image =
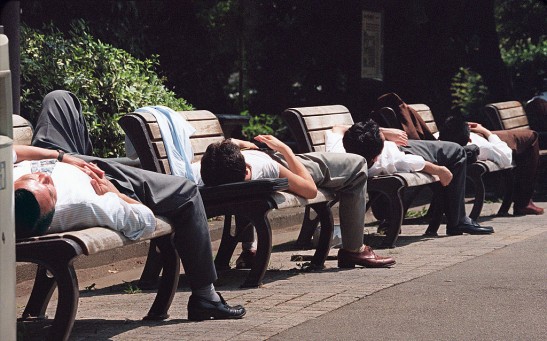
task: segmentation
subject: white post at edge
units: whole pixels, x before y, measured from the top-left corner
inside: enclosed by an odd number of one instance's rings
[[[4,34],[0,34],[0,340],[16,340],[16,311],[15,296],[16,274],[14,216],[13,187],[13,166],[12,143],[12,116],[13,112],[11,78],[9,66],[8,39]]]

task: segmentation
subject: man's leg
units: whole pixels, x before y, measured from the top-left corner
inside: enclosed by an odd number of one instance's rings
[[[217,277],[213,259],[212,250],[206,214],[201,197],[196,185],[185,178],[148,171],[124,165],[116,162],[88,156],[81,156],[85,161],[97,163],[120,192],[138,200],[151,209],[155,214],[166,217],[173,223],[175,230],[174,244],[180,257],[192,291],[188,306],[188,319],[193,320],[239,318],[243,317],[247,311],[241,306],[231,307],[215,291],[213,284]]]
[[[465,187],[467,164],[466,154],[464,148],[454,142],[438,141],[408,140],[408,146],[402,148],[403,151],[412,154],[422,156],[425,160],[441,166],[445,166],[452,172],[453,176],[451,183],[442,189],[442,198],[444,207],[444,211],[447,219],[447,233],[454,234],[461,234],[461,232],[480,234],[493,233],[492,227],[482,227],[468,217],[465,211]]]
[[[538,135],[535,131],[529,130],[503,130],[491,132],[500,137],[513,151],[513,155],[515,167],[513,171],[514,176],[513,199],[514,204],[513,208],[515,215],[530,214],[542,214],[543,210],[533,204],[532,199],[534,187],[538,172],[539,162],[539,146]]]
[[[67,91],[61,90],[56,90],[45,96],[42,105],[42,110],[36,124],[33,138],[32,145],[39,147],[50,149],[61,149],[67,152],[75,153],[85,155],[91,155],[92,151],[92,146],[86,124],[83,116],[81,112],[81,106],[80,102],[75,95]]]
[[[351,267],[358,265],[369,267],[384,267],[393,265],[396,261],[390,257],[382,257],[375,254],[370,248],[363,245],[364,221],[366,206],[366,183],[368,176],[368,170],[366,162],[361,156],[350,154],[328,153],[306,153],[298,156],[303,165],[307,168],[318,187],[332,190],[336,192],[339,200],[339,211],[340,227],[342,238],[342,246],[338,254],[338,267]]]

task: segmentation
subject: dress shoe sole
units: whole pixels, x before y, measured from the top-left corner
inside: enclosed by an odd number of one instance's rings
[[[478,235],[486,235],[494,233],[494,231],[468,231],[462,230],[460,231],[447,231],[446,234],[450,236],[461,235],[465,234]]]
[[[210,313],[209,315],[207,312],[203,313],[189,313],[188,316],[188,320],[197,322],[207,320],[233,319],[240,319],[244,317],[246,313],[246,311],[239,315],[232,315],[234,316],[228,315],[220,314],[216,311]],[[238,307],[240,306],[236,306],[236,308]]]
[[[390,267],[396,263],[396,262],[389,263],[385,264],[380,264],[376,265],[370,264],[365,264],[347,263],[343,262],[343,263],[338,262],[338,267],[341,268],[355,268],[355,266],[361,266],[367,268],[385,268]]]

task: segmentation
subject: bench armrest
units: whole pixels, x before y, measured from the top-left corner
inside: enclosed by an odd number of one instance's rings
[[[247,197],[257,195],[270,194],[274,192],[288,189],[288,179],[282,178],[276,179],[262,179],[240,182],[214,186],[198,186],[203,200],[231,200],[242,197]]]

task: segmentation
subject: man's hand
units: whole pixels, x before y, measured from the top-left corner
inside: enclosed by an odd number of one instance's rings
[[[62,162],[75,166],[81,170],[85,172],[91,171],[96,174],[99,178],[103,178],[105,173],[97,165],[93,163],[89,163],[83,160],[71,155],[66,154],[63,156],[63,160]]]
[[[235,144],[241,149],[243,150],[248,149],[258,149],[258,147],[253,143],[249,141],[241,140],[233,138],[230,138],[231,142]]]
[[[444,166],[438,166],[439,168],[436,175],[439,177],[440,181],[442,186],[446,186],[449,185],[453,177],[453,174]]]
[[[384,134],[385,140],[394,142],[397,145],[403,146],[407,146],[408,144],[408,138],[407,133],[403,130],[392,128],[384,128],[380,127],[380,131]]]
[[[480,124],[478,123],[472,122],[468,122],[469,127],[471,132],[477,133],[482,135],[486,138],[487,138],[491,135],[492,135],[491,131],[486,128]]]
[[[104,176],[101,177],[93,171],[87,164],[84,168],[84,172],[91,177],[90,182],[93,188],[98,195],[103,195],[109,192],[112,192],[116,194],[120,194],[119,190]]]
[[[433,175],[437,175],[439,178],[440,182],[442,186],[446,186],[449,185],[453,177],[453,175],[450,170],[446,167],[437,165],[430,162],[426,161],[424,165],[423,171],[428,174]]]
[[[270,148],[275,151],[277,151],[283,153],[290,149],[287,145],[275,137],[271,135],[259,135],[254,138],[254,139],[259,142],[264,143]]]

